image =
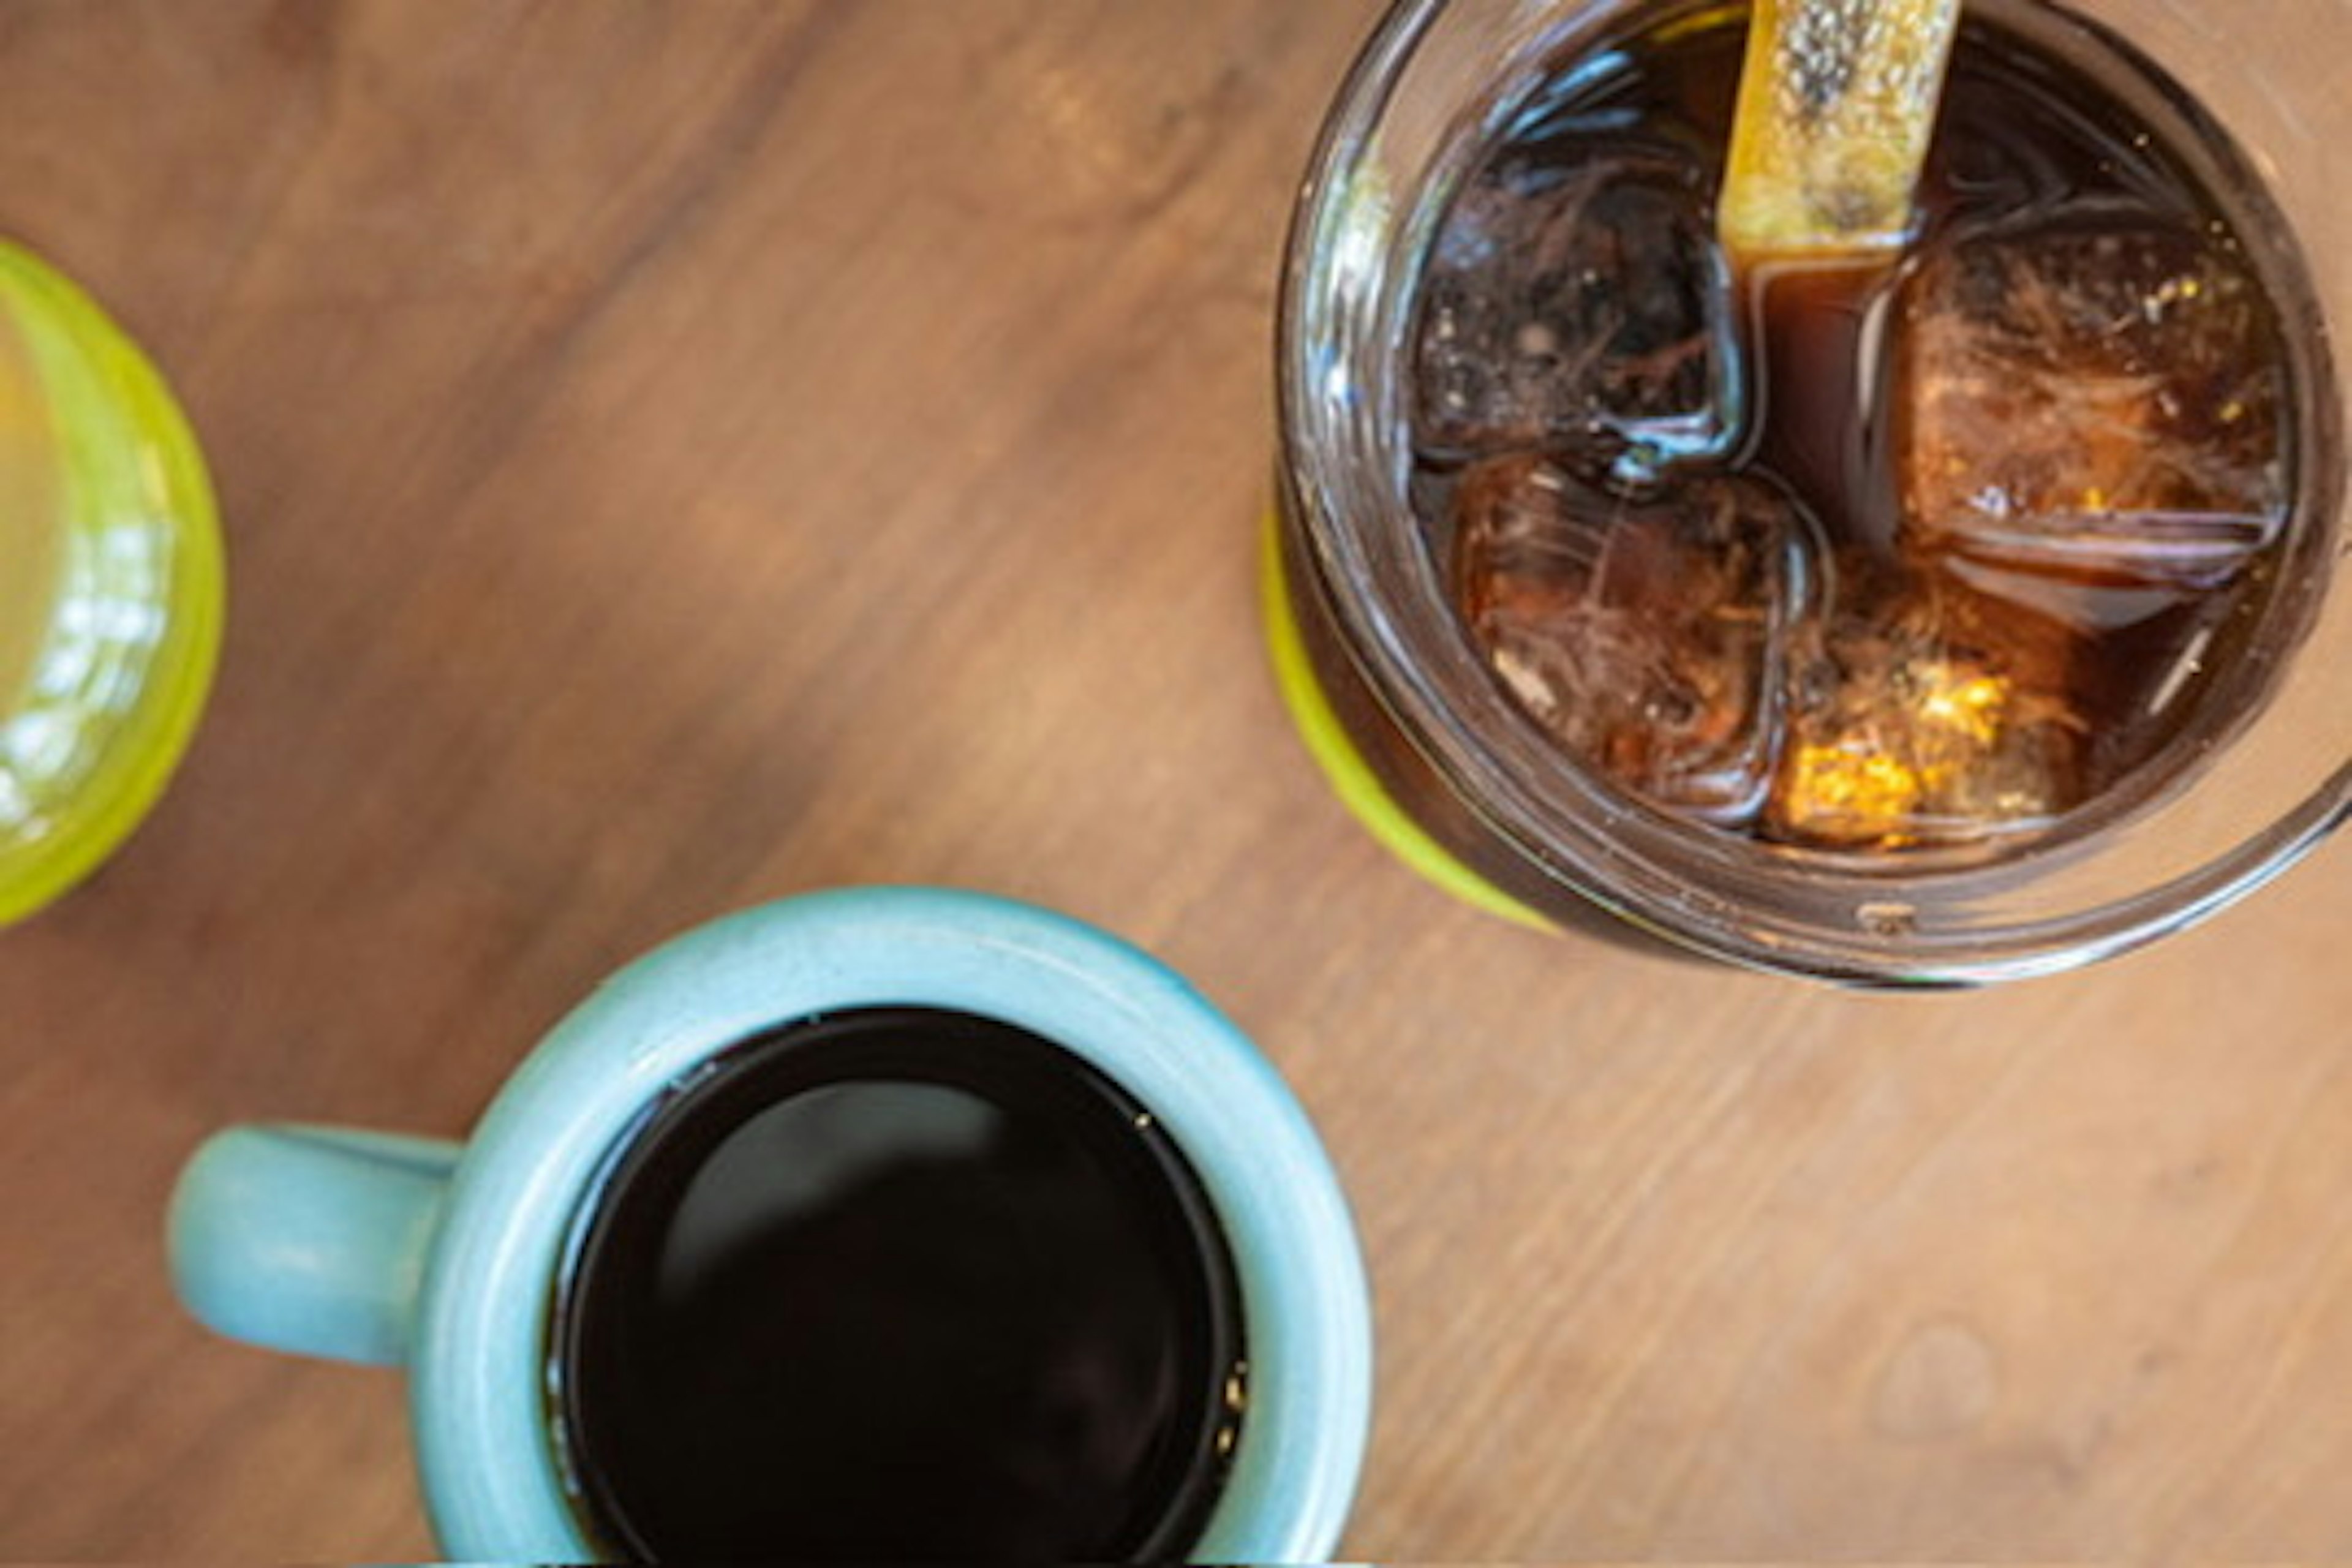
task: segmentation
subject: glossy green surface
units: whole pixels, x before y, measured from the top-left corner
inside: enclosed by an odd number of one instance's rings
[[[81,291],[28,252],[0,241],[0,925],[33,913],[89,875],[148,815],[185,749],[209,687],[220,635],[224,573],[212,493],[194,437],[167,387],[142,354]]]

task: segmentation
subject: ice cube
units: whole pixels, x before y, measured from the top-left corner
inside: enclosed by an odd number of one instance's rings
[[[1909,542],[1915,549],[2027,575],[2105,588],[2199,590],[2226,583],[2280,532],[2288,510],[2281,424],[2285,394],[2281,342],[2263,292],[2226,235],[2137,212],[2109,213],[2094,222],[1981,231],[1930,247],[1902,300],[1894,432]]]
[[[1761,807],[1775,767],[1788,653],[1806,609],[1813,574],[1810,527],[1787,497],[1760,480],[1711,476],[1681,479],[1640,500],[1588,485],[1554,459],[1529,455],[1488,459],[1465,470],[1454,496],[1456,589],[1465,621],[1489,664],[1522,708],[1571,753],[1624,789],[1666,809],[1727,826],[1749,821]]]
[[[1764,819],[1769,834],[1787,842],[1845,849],[1883,849],[1983,843],[2041,831],[2081,798],[2085,727],[2065,699],[2081,642],[2068,627],[1953,581],[1932,577],[1903,579],[1886,598],[1853,604],[1830,618],[1821,646],[1801,651],[1785,749]]]
[[[1728,336],[1728,274],[1713,238],[1707,179],[1697,162],[1648,148],[1583,149],[1572,156],[1555,145],[1543,155],[1507,160],[1474,176],[1450,210],[1427,267],[1414,333],[1414,435],[1425,452],[1457,458],[1542,447],[1560,452],[1589,474],[1622,462],[1646,472],[1670,458],[1717,450],[1728,440],[1736,414],[1736,366]]]

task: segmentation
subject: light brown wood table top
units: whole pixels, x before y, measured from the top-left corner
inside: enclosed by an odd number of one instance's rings
[[[1290,1076],[1343,1169],[1377,1281],[1377,1433],[1347,1550],[1360,1558],[2352,1554],[2352,889],[2341,844],[2209,927],[2092,972],[1987,994],[1915,999],[1844,994],[1504,927],[1400,870],[1333,802],[1287,724],[1261,655],[1253,552],[1272,456],[1269,334],[1280,237],[1319,113],[1373,13],[1370,0],[1064,0],[646,4],[0,2],[0,223],[87,282],[151,347],[179,384],[217,469],[235,596],[215,704],[163,808],[99,881],[0,942],[0,1556],[400,1559],[426,1553],[395,1373],[301,1363],[207,1338],[167,1293],[160,1221],[174,1170],[205,1132],[236,1120],[297,1117],[458,1135],[538,1034],[624,959],[716,912],[798,889],[870,880],[966,884],[1045,902],[1139,941],[1198,982]]]

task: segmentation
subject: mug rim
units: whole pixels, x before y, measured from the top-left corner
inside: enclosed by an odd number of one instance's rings
[[[757,1035],[813,1016],[883,1004],[945,1007],[1013,1023],[1073,1051],[1145,1104],[1193,1167],[1234,1257],[1242,1300],[1249,1401],[1226,1482],[1191,1553],[1216,1561],[1296,1561],[1326,1558],[1338,1543],[1368,1445],[1371,1381],[1370,1299],[1352,1222],[1329,1158],[1288,1086],[1255,1046],[1182,978],[1139,948],[1069,917],[995,896],[942,889],[873,887],[808,893],[729,915],[677,937],[615,973],[542,1038],[496,1097],[467,1145],[425,1273],[411,1360],[410,1408],[425,1503],[442,1547],[460,1558],[582,1561],[596,1552],[564,1488],[553,1431],[548,1338],[569,1236],[614,1151],[634,1131],[646,1105],[698,1064]]]

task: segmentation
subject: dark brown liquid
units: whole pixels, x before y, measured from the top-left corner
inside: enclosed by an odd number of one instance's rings
[[[1752,449],[1743,466],[1774,475],[1809,505],[1828,538],[1844,544],[1869,562],[1888,562],[1896,554],[1897,482],[1886,432],[1864,387],[1892,374],[1888,317],[1895,305],[1900,268],[1891,257],[1783,267],[1736,277],[1735,299],[1748,316],[1752,362],[1760,384]]]
[[[1917,241],[1900,257],[1826,267],[1738,266],[1714,244],[1713,219],[1746,31],[1737,10],[1658,5],[1651,27],[1566,66],[1464,183],[1425,266],[1415,352],[1416,503],[1454,574],[1465,624],[1510,691],[1569,753],[1652,804],[1725,829],[1813,848],[1878,850],[2021,843],[2103,795],[2151,789],[2261,696],[2246,659],[2295,541],[2296,496],[2342,454],[2299,449],[2296,399],[2326,379],[2302,360],[2318,336],[2281,325],[2310,291],[2283,234],[2254,254],[2236,215],[2253,194],[2216,189],[2211,132],[2145,86],[2117,88],[1976,13],[1963,25],[1920,200]]]
[[[1232,1265],[1195,1177],[1146,1111],[1073,1055],[1016,1027],[961,1014],[895,1008],[816,1020],[738,1048],[657,1108],[622,1155],[580,1240],[554,1333],[560,1426],[583,1510],[600,1545],[640,1558],[780,1561],[1115,1560],[1175,1558],[1191,1546],[1219,1494],[1242,1405],[1239,1304]]]

